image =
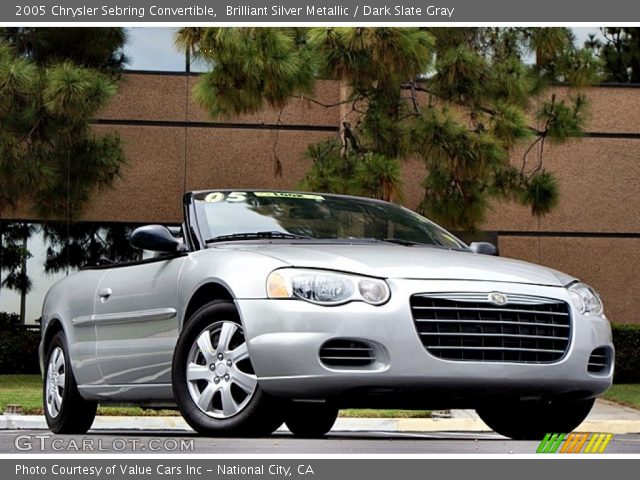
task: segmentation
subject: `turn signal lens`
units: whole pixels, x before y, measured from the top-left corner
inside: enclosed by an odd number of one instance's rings
[[[268,277],[267,284],[267,290],[269,298],[288,298],[291,296],[289,292],[286,287],[286,282],[284,278],[278,272],[274,272]]]

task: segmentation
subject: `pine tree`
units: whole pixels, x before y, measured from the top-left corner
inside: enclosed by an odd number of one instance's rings
[[[561,28],[331,28],[203,28],[196,37],[181,31],[178,38],[211,66],[195,86],[196,99],[214,116],[242,114],[268,107],[281,108],[295,97],[322,104],[311,97],[317,78],[336,79],[349,86],[350,95],[343,102],[354,114],[341,125],[340,141],[330,139],[308,147],[312,165],[303,182],[304,188],[344,193],[357,193],[395,201],[401,196],[400,171],[403,160],[416,155],[423,159],[428,173],[424,180],[425,196],[419,209],[441,223],[458,230],[473,230],[482,222],[494,198],[511,198],[531,207],[533,215],[545,215],[558,201],[558,189],[554,176],[544,169],[543,156],[545,142],[562,142],[581,133],[585,118],[585,98],[578,89],[593,81],[599,64],[589,49],[576,49],[571,31]],[[564,101],[545,93],[552,82],[562,82],[576,87],[570,99]],[[509,161],[515,146],[531,145],[518,167]],[[535,99],[541,98],[540,107],[530,121]]]
[[[603,80],[608,82],[631,83],[640,83],[640,28],[626,27],[608,27],[601,28],[602,40],[591,34],[585,46],[592,49],[602,62]]]
[[[90,121],[117,91],[118,74],[125,60],[121,50],[126,38],[121,28],[0,28],[0,167],[0,216],[10,208],[26,204],[43,218],[55,218],[69,221],[78,217],[96,189],[109,185],[117,177],[124,162],[124,157],[119,137],[115,134],[98,134],[90,128]],[[20,291],[24,297],[29,289],[29,280],[26,274],[26,261],[30,254],[24,242],[31,233],[16,240],[12,224],[4,227],[0,221],[0,273],[6,272],[7,276],[0,279],[0,285]]]

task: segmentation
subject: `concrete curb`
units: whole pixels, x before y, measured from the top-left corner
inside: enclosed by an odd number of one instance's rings
[[[334,432],[344,431],[411,432],[459,431],[476,432],[488,432],[492,431],[480,420],[471,418],[425,419],[414,418],[408,419],[339,418],[333,428]],[[166,431],[191,432],[192,430],[181,417],[136,417],[114,416],[98,416],[93,425],[92,430]],[[576,431],[601,432],[608,432],[616,434],[635,433],[640,433],[640,420],[586,420]],[[0,430],[48,430],[44,417],[32,415],[0,415]],[[281,427],[280,431],[286,431],[286,427]]]
[[[150,417],[140,416],[97,416],[92,426],[92,430],[159,430],[182,431],[192,431],[186,422],[179,416]],[[36,415],[17,415],[5,414],[0,416],[0,430],[49,430],[44,416]]]

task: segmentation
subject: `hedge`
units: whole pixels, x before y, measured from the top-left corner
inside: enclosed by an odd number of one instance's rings
[[[0,374],[40,374],[37,350],[40,338],[40,332],[26,329],[22,324],[19,315],[0,312]]]
[[[614,379],[614,383],[640,383],[640,325],[612,324],[613,336],[613,340],[616,351],[616,359]]]
[[[19,315],[0,312],[0,374],[39,374],[37,351],[40,335],[38,331],[28,330],[21,324]],[[614,344],[616,349],[615,383],[640,383],[640,325],[632,325],[612,324]]]

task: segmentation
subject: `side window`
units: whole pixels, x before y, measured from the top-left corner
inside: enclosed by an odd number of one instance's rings
[[[142,252],[132,247],[130,243],[130,235],[138,225],[124,223],[76,222],[68,225],[63,222],[50,222],[41,224],[38,228],[46,244],[45,271],[63,271],[68,272],[86,267],[103,266],[138,261],[142,259]]]

